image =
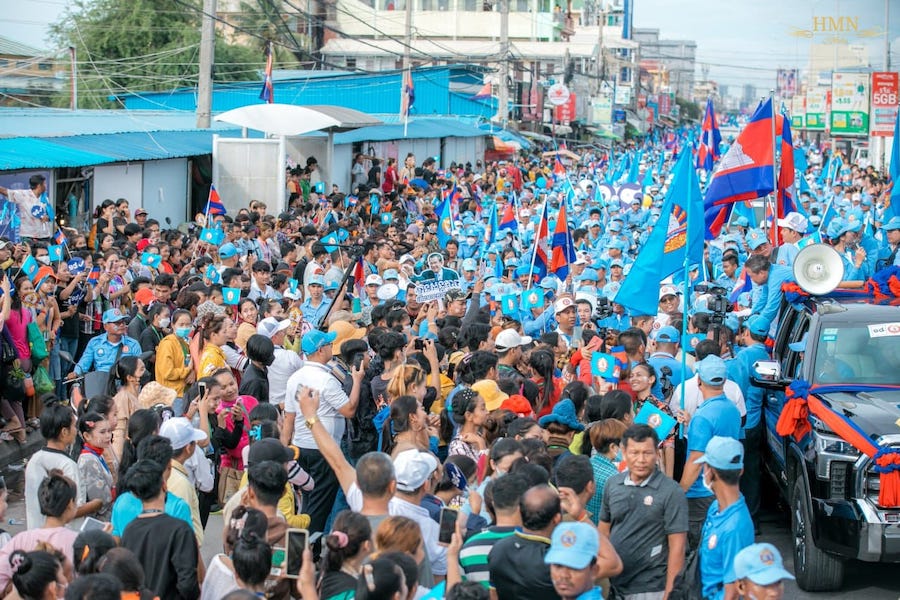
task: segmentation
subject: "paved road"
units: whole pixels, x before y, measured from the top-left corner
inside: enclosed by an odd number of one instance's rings
[[[840,592],[832,593],[807,593],[800,590],[792,583],[787,584],[785,598],[793,600],[822,600],[856,598],[868,600],[898,600],[900,596],[900,577],[897,577],[897,566],[872,564],[855,562],[848,566],[844,589]],[[779,548],[785,558],[788,570],[793,571],[789,523],[786,515],[768,513],[762,518],[760,541],[767,541]],[[212,515],[207,525],[202,555],[207,564],[217,552],[221,552],[223,523],[221,516]],[[25,521],[24,502],[21,494],[13,492],[10,496],[10,502],[6,518]],[[3,525],[12,535],[22,530],[23,526],[11,525]]]

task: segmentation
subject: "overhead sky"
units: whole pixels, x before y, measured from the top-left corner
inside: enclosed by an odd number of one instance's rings
[[[812,39],[792,35],[798,32],[814,30],[813,17],[850,17],[858,20],[858,32],[838,34],[852,44],[862,44],[868,48],[870,64],[877,69],[883,68],[884,34],[871,38],[858,33],[876,34],[885,30],[885,3],[892,4],[888,32],[892,45],[891,63],[894,71],[900,66],[900,3],[896,0],[632,0],[634,4],[634,26],[642,28],[659,28],[663,39],[694,39],[697,43],[697,78],[703,77],[702,67],[707,65],[709,78],[729,86],[756,85],[762,93],[774,86],[776,68],[805,68],[808,62],[808,50],[811,41],[823,41],[833,34],[815,33]],[[63,0],[7,0],[4,35],[37,48],[51,48],[47,27],[62,15],[67,2]],[[740,94],[735,88],[730,94]]]

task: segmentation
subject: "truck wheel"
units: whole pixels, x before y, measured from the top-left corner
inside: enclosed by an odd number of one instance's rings
[[[794,485],[791,516],[795,575],[798,586],[805,591],[835,591],[841,587],[844,574],[844,562],[816,547],[813,540],[808,504],[808,493],[802,476],[798,476]]]

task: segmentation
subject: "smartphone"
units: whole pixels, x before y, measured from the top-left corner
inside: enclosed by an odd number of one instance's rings
[[[439,536],[438,543],[442,545],[449,545],[456,529],[456,525],[459,513],[458,510],[446,507],[441,508],[439,524]]]
[[[283,572],[286,558],[286,550],[282,547],[272,547],[272,554],[270,571],[270,575],[274,577],[280,577]]]
[[[364,355],[363,353],[359,353],[354,356],[352,367],[353,365],[353,369],[358,369],[362,366],[364,359]]]
[[[284,576],[290,578],[298,578],[303,560],[303,553],[308,544],[309,532],[305,529],[288,529],[286,533],[287,544],[286,553],[286,566]]]
[[[425,340],[421,338],[418,338],[414,340],[414,349],[417,350],[424,350],[425,346]]]
[[[198,382],[198,400],[201,398],[206,394],[207,390],[207,384],[204,382]]]
[[[102,530],[106,525],[104,522],[92,517],[86,517],[82,523],[79,531],[83,532],[95,530]]]

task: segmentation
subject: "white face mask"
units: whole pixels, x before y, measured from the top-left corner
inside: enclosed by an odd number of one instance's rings
[[[44,265],[50,265],[50,259],[49,255],[42,255],[44,256],[36,257],[36,260],[40,263]]]
[[[159,322],[160,323],[160,327],[164,328],[168,328],[170,324],[171,320],[169,317],[165,317],[167,318],[161,318]]]
[[[477,240],[477,238],[473,237],[467,237],[467,242],[470,246],[474,246],[476,244]]]
[[[711,486],[711,482],[708,481],[707,477],[707,473],[709,473],[709,469],[705,469],[702,478],[702,483],[703,485],[709,492],[714,493],[714,491]]]

